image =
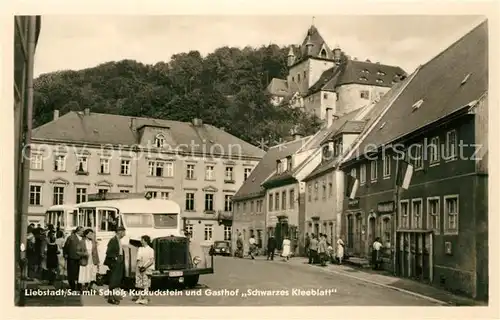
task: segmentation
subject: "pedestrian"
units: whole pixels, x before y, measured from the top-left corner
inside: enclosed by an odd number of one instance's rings
[[[309,256],[309,252],[310,240],[311,240],[309,235],[310,234],[306,233],[305,238],[305,253],[308,258]]]
[[[312,233],[309,248],[309,264],[315,264],[317,261],[318,239],[317,241],[316,236],[317,235],[313,234]]]
[[[47,278],[50,285],[54,284],[54,283],[57,278],[59,262],[58,257],[59,253],[59,249],[57,244],[56,239],[55,233],[53,231],[48,234],[45,250],[46,262]]]
[[[142,304],[148,304],[149,300],[146,296],[148,291],[151,286],[151,274],[155,267],[154,264],[154,251],[151,247],[151,240],[149,236],[143,235],[141,238],[141,244],[142,246],[138,248],[137,257],[136,283],[136,287],[142,291],[135,303]]]
[[[242,234],[240,233],[238,234],[237,243],[237,250],[235,254],[235,256],[242,258],[243,256],[243,241]]]
[[[26,249],[27,269],[27,279],[29,280],[33,279],[36,275],[36,263],[37,259],[36,256],[35,243],[36,241],[34,233],[35,232],[34,225],[35,224],[30,224],[27,229]]]
[[[63,251],[64,247],[65,240],[64,238],[64,234],[61,230],[57,230],[59,231],[56,231],[56,239],[55,241],[58,247],[58,264],[57,275],[59,280],[63,280],[64,277],[67,276],[66,266],[66,262]]]
[[[80,258],[80,265],[78,278],[78,282],[82,289],[82,290],[86,290],[91,289],[93,284],[96,282],[97,272],[98,272],[99,260],[97,248],[97,242],[96,244],[94,233],[92,229],[86,229],[83,233],[82,239],[79,243],[78,250]]]
[[[282,243],[282,252],[281,256],[284,258],[284,261],[288,261],[291,253],[291,241],[290,241],[288,236],[286,235]]]
[[[372,246],[372,261],[373,269],[376,270],[380,270],[381,266],[381,251],[382,245],[378,236],[373,243]]]
[[[43,277],[42,262],[44,257],[43,256],[44,254],[43,249],[44,251],[43,244],[43,229],[37,227],[34,231],[34,240],[35,238],[34,245],[34,272],[35,278],[42,279]]]
[[[344,255],[344,243],[340,237],[337,238],[336,247],[336,256],[339,266],[340,264],[341,266]]]
[[[125,228],[121,226],[116,229],[116,234],[108,243],[104,264],[109,267],[110,271],[109,288],[111,292],[112,292],[108,298],[108,303],[118,305],[121,299],[121,295],[116,292],[121,290],[122,283],[124,276],[125,272],[124,255],[124,250],[121,242],[123,237],[125,236]]]
[[[254,253],[256,249],[256,241],[254,235],[251,235],[250,239],[249,240],[249,257],[250,255],[251,259],[255,259],[254,257]]]
[[[326,235],[322,234],[320,234],[320,239],[318,243],[318,252],[319,262],[321,266],[326,266],[326,258],[327,248],[326,239]]]
[[[267,246],[267,260],[269,260],[273,261],[274,259],[274,255],[276,247],[276,240],[273,235],[271,235],[268,241]]]
[[[81,290],[80,286],[78,282],[80,265],[80,257],[78,249],[79,243],[82,239],[83,233],[83,227],[77,226],[73,232],[67,239],[64,245],[63,251],[66,261],[67,277],[69,284],[71,290],[79,291]]]

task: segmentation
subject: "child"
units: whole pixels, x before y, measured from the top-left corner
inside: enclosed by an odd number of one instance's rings
[[[145,235],[141,237],[141,246],[138,250],[137,254],[136,287],[141,290],[143,290],[146,294],[151,286],[151,278],[150,276],[153,269],[154,271],[154,251],[151,247],[151,241],[149,236]],[[136,303],[145,305],[149,303],[149,299],[146,298],[144,294],[140,294],[136,302]]]

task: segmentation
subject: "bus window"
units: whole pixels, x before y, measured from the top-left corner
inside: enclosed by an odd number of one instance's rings
[[[55,221],[56,227],[65,227],[66,217],[65,216],[65,212],[58,211],[57,213],[56,211],[57,216],[56,223]]]
[[[124,213],[122,216],[124,222],[126,227],[129,228],[152,228],[153,226],[153,218],[151,214],[134,214]]]
[[[70,223],[69,227],[76,227],[78,224],[78,210],[74,210],[71,214],[71,225]]]
[[[155,228],[177,228],[177,224],[178,215],[176,214],[154,214],[154,222]]]
[[[118,224],[118,220],[116,212],[112,210],[99,210],[99,221],[100,231],[109,231],[113,232],[116,231]]]
[[[91,209],[82,209],[79,213],[79,223],[78,225],[83,227],[86,228],[95,228],[96,214],[95,210]]]

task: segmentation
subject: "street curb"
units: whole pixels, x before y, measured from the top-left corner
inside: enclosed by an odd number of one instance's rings
[[[411,291],[393,286],[370,280],[354,276],[350,274],[329,269],[318,268],[316,269],[328,273],[332,273],[347,277],[349,277],[357,280],[375,285],[404,293],[430,301],[446,306],[453,306],[450,303],[440,300],[421,294]],[[300,265],[299,263],[295,265]]]

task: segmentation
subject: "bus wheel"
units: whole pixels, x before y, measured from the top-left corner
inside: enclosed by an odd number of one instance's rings
[[[197,286],[199,279],[199,275],[192,275],[194,276],[189,276],[185,277],[185,282],[184,282],[186,287],[189,288],[193,288]]]

